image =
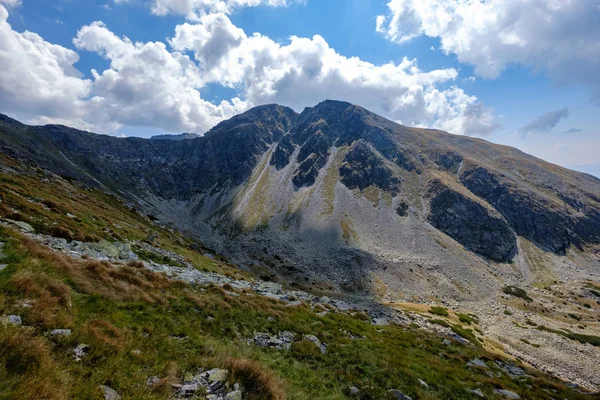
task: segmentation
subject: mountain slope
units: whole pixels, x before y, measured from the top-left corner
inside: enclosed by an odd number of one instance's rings
[[[0,122],[0,143],[6,152],[32,161],[59,174],[107,189],[141,205],[148,213],[196,236],[248,268],[267,265],[274,276],[320,287],[324,282],[347,290],[376,291],[379,281],[386,282],[384,292],[414,294],[433,292],[456,297],[478,296],[497,284],[490,279],[488,265],[496,265],[494,274],[509,282],[521,279],[522,271],[532,269],[519,255],[527,242],[556,255],[556,265],[568,262],[593,268],[597,263],[594,251],[600,241],[600,179],[556,166],[510,148],[471,138],[399,125],[346,102],[326,101],[297,115],[292,109],[274,105],[261,106],[223,122],[199,139],[175,141],[117,138],[92,134],[58,126],[28,127],[4,117]],[[514,263],[519,273],[495,263]]]

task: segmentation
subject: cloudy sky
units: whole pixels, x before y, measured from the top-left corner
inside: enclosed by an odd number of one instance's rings
[[[356,103],[393,120],[409,125],[432,127],[511,145],[553,162],[600,176],[600,0],[52,0],[0,0],[0,111],[28,123],[60,123],[105,134],[149,137],[158,133],[205,132],[220,121],[256,105],[275,102],[299,110],[328,98]]]

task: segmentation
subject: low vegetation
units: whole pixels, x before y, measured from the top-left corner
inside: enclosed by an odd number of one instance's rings
[[[429,313],[440,316],[448,316],[449,314],[447,309],[443,307],[439,306],[432,306],[429,311]]]
[[[532,302],[533,300],[527,293],[525,290],[514,286],[506,286],[503,288],[503,292],[512,296],[514,296],[522,299],[527,301],[528,302]]]
[[[538,326],[537,329],[541,331],[551,332],[565,337],[572,340],[577,341],[584,344],[590,344],[594,346],[600,346],[600,337],[598,336],[581,334],[564,329],[558,330],[552,329],[545,326]]]
[[[241,382],[246,399],[345,399],[351,386],[359,387],[361,399],[392,399],[391,389],[397,389],[414,399],[474,399],[470,389],[479,388],[487,398],[493,398],[495,389],[502,388],[513,391],[527,399],[546,399],[550,390],[555,398],[584,399],[588,397],[535,370],[529,370],[525,381],[516,381],[506,374],[488,375],[485,370],[466,368],[467,361],[478,358],[488,361],[504,359],[476,345],[444,344],[443,338],[419,329],[416,324],[406,327],[372,325],[366,314],[349,315],[331,312],[321,317],[307,306],[287,307],[285,303],[242,290],[214,286],[194,287],[146,270],[140,262],[117,264],[89,259],[75,259],[55,252],[11,228],[0,226],[4,268],[0,272],[0,315],[19,315],[23,326],[0,326],[0,399],[102,399],[99,385],[110,386],[126,399],[168,399],[172,394],[172,385],[200,368],[227,368],[230,372],[230,383]],[[43,172],[34,172],[39,175],[8,175],[0,173],[2,216],[22,220],[47,233],[52,226],[60,226],[74,234],[109,240],[124,239],[143,241],[150,234],[154,234],[156,245],[180,254],[199,268],[239,277],[248,277],[223,260],[204,256],[204,249],[171,231],[154,226],[150,220],[125,207],[114,198],[99,192],[79,187],[63,180],[43,182]],[[257,332],[276,333],[289,330],[298,336],[314,335],[328,345],[325,355],[310,341],[295,341],[289,351],[261,348],[247,342]],[[480,343],[472,330],[439,320],[459,335],[476,344]],[[79,361],[75,359],[74,349],[83,343],[89,347]],[[433,314],[449,315],[444,307],[432,307]],[[71,335],[50,334],[54,329],[70,329]],[[149,377],[159,377],[150,387],[146,383]]]

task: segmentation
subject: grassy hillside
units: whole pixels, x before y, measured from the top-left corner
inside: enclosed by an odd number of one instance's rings
[[[244,290],[214,286],[194,287],[149,271],[139,262],[119,264],[88,259],[76,259],[53,251],[11,227],[0,226],[0,242],[4,243],[0,263],[6,265],[0,272],[0,315],[19,315],[23,325],[0,324],[0,399],[32,399],[103,398],[98,385],[110,386],[126,399],[166,399],[173,395],[172,386],[200,368],[222,367],[230,371],[230,383],[241,382],[246,399],[341,399],[350,397],[350,387],[357,387],[362,399],[393,399],[390,389],[397,389],[415,399],[478,399],[470,390],[479,388],[487,398],[494,398],[496,389],[511,390],[526,399],[566,398],[582,399],[587,397],[536,371],[528,370],[525,377],[514,379],[496,364],[502,357],[477,346],[443,343],[442,338],[414,327],[375,326],[364,313],[331,313],[321,316],[307,305],[288,307],[285,303]],[[156,235],[155,244],[185,256],[197,268],[252,279],[224,260],[204,255],[204,250],[177,233],[154,226],[151,220],[126,207],[116,198],[75,184],[4,158],[0,174],[1,212],[3,218],[25,221],[41,232],[71,239],[96,240],[145,240],[149,234]],[[276,334],[281,331],[292,331],[297,337],[289,350],[266,349],[247,342],[257,332]],[[302,335],[314,335],[328,346],[325,354],[309,340],[301,340]],[[88,346],[86,353],[76,362],[73,350],[82,343]],[[467,362],[479,358],[487,367],[466,367]],[[73,334],[66,336],[50,334],[54,329],[70,329]],[[157,380],[149,387],[146,380],[156,376]]]

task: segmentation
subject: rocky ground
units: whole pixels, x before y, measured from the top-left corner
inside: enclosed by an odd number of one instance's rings
[[[477,318],[477,329],[486,340],[486,346],[493,348],[493,342],[499,343],[502,350],[522,361],[580,387],[590,390],[599,390],[600,378],[595,364],[600,353],[598,344],[582,343],[539,327],[545,327],[551,330],[565,329],[591,336],[600,334],[600,300],[589,289],[595,286],[592,282],[570,281],[543,289],[533,288],[528,292],[532,302],[506,294],[476,302],[450,302],[451,311],[469,313]],[[307,305],[322,317],[332,312],[353,315],[361,313],[368,315],[373,325],[386,325],[417,326],[445,337],[445,341],[470,344],[468,339],[459,335],[448,326],[434,322],[426,304],[405,303],[399,307],[393,302],[386,306],[372,300],[318,296],[305,291],[288,289],[278,283],[259,280],[236,279],[225,275],[200,270],[179,255],[146,242],[89,242],[71,241],[35,233],[28,224],[18,223],[19,228],[29,237],[55,250],[77,258],[88,258],[116,263],[138,262],[151,271],[163,273],[172,279],[180,280],[196,286],[216,285],[224,289],[229,296],[237,296],[240,291],[283,301],[288,308]],[[327,344],[314,335],[301,335],[286,331],[275,335],[258,331],[246,341],[257,346],[286,350],[296,341],[310,341],[323,353],[327,353]],[[207,380],[206,371],[200,371],[199,375],[174,386],[174,398],[185,397],[186,390],[194,385],[202,386],[217,399],[237,399],[236,388],[211,389],[213,381]],[[6,323],[20,324],[19,315],[5,316]],[[85,347],[74,348],[75,357],[84,357]],[[148,258],[168,260],[167,264],[141,258],[136,251]],[[67,330],[58,330],[50,335],[68,335]],[[521,375],[517,370],[513,370],[516,376]],[[15,225],[11,220],[4,223]],[[360,336],[352,340],[362,340]],[[448,321],[453,322],[451,314]]]

